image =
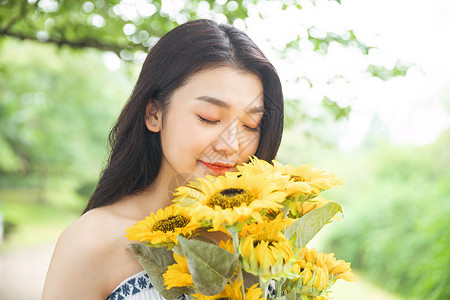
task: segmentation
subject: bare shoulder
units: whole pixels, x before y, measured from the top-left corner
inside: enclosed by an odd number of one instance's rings
[[[64,231],[59,238],[52,257],[44,288],[43,299],[105,299],[111,286],[111,279],[108,275],[108,269],[112,269],[111,262],[115,260],[114,249],[121,247],[121,238],[122,234],[120,222],[114,222],[115,218],[107,208],[99,208],[88,212],[82,216],[67,228]]]

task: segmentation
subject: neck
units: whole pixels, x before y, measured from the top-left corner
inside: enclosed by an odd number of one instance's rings
[[[152,213],[156,213],[158,209],[163,209],[172,204],[172,197],[170,192],[168,192],[168,181],[164,175],[160,173],[152,184],[140,193],[126,196],[114,205],[116,212],[134,220],[141,220]]]

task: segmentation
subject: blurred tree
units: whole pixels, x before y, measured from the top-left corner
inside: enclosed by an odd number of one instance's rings
[[[252,13],[260,20],[268,17],[258,9],[265,4],[272,5],[274,1],[261,0],[217,1],[192,0],[188,1],[172,0],[159,1],[141,0],[99,0],[81,1],[47,0],[0,0],[0,173],[7,184],[0,182],[3,186],[15,183],[22,186],[25,174],[28,182],[33,178],[43,187],[48,177],[62,177],[73,173],[85,175],[95,156],[98,162],[104,153],[104,142],[108,128],[115,114],[108,110],[108,100],[122,102],[126,97],[123,92],[130,90],[130,83],[105,85],[103,81],[113,76],[101,61],[100,53],[105,52],[124,61],[141,63],[143,57],[162,35],[179,24],[198,18],[210,18],[243,28]],[[358,49],[362,55],[367,55],[371,48],[358,39],[352,29],[340,33],[322,32],[316,25],[302,24],[292,30],[303,32],[284,44],[272,46],[280,59],[287,58],[294,52],[301,53],[301,40],[313,45],[312,50],[325,56],[333,43]],[[337,100],[324,96],[321,105],[327,113],[312,118],[298,99],[286,97],[286,122],[287,128],[302,119],[304,124],[312,123],[306,134],[313,137],[320,136],[318,126],[328,126],[330,122],[345,120],[351,112],[351,106],[339,104]],[[382,79],[404,74],[407,70],[399,63],[392,72],[377,66],[368,66],[367,72]],[[281,11],[301,11],[303,1],[281,0],[276,3]],[[92,183],[88,180],[79,186],[80,194],[87,195]],[[300,73],[295,74],[294,82],[305,81],[314,89],[312,81]],[[33,44],[22,42],[13,43],[12,39],[38,42]],[[69,52],[73,49],[85,49],[80,52]],[[96,76],[85,76],[87,71]],[[38,47],[39,44],[56,47]],[[91,156],[92,148],[96,154]],[[325,132],[322,136],[331,136]]]
[[[95,181],[106,149],[106,138],[114,117],[118,112],[131,87],[131,82],[122,74],[108,70],[104,64],[98,51],[86,51],[82,53],[75,53],[66,50],[60,51],[50,46],[6,40],[0,51],[0,57],[8,57],[8,61],[0,61],[0,145],[0,187],[11,186],[25,187],[29,186],[38,188],[38,200],[44,201],[44,191],[50,179],[70,180],[75,177],[80,181]],[[97,74],[94,76],[86,76],[86,74]]]
[[[233,24],[236,20],[243,21],[248,17],[248,7],[257,3],[268,1],[246,0],[231,1],[193,0],[189,1],[109,0],[75,1],[53,0],[1,0],[0,5],[0,35],[55,44],[61,46],[65,45],[75,48],[85,48],[89,47],[116,52],[124,60],[131,60],[136,51],[147,51],[163,34],[181,23],[201,17],[210,17]],[[325,37],[319,37],[314,27],[309,27],[308,32],[308,38],[314,45],[316,51],[326,52],[331,42],[337,42],[347,46],[352,45],[359,47],[366,53],[371,49],[358,40],[352,30],[346,32],[345,36],[334,33],[327,33]],[[284,11],[292,6],[301,9],[301,5],[297,1],[289,0],[281,0]],[[298,47],[298,39],[288,43],[287,48]],[[329,0],[340,3],[340,1]]]
[[[21,39],[33,40],[62,46],[66,45],[75,48],[85,48],[89,47],[116,52],[124,60],[131,60],[136,51],[147,51],[162,35],[179,24],[195,18],[199,10],[210,10],[214,15],[224,14],[231,23],[238,18],[243,19],[247,16],[246,3],[242,1],[231,1],[226,5],[218,4],[225,1],[157,1],[135,0],[103,0],[81,1],[46,0],[2,0],[0,4],[0,34]]]
[[[341,226],[330,228],[328,248],[347,261],[352,261],[352,267],[358,269],[387,289],[400,294],[406,299],[449,299],[450,295],[448,288],[450,281],[448,269],[450,262],[449,216],[450,212],[450,154],[448,147],[450,140],[450,130],[446,130],[434,143],[422,147],[410,145],[404,146],[395,146],[385,140],[370,141],[370,147],[361,149],[342,158],[341,164],[357,166],[359,168],[348,168],[345,175],[347,188],[343,188],[332,197],[342,203],[351,211]],[[354,157],[361,157],[358,161]]]
[[[184,22],[198,18],[209,18],[244,27],[250,12],[257,13],[261,19],[267,17],[256,8],[275,1],[259,0],[217,1],[193,0],[187,1],[167,0],[163,1],[137,0],[101,0],[79,1],[49,0],[0,0],[0,36],[11,37],[23,40],[31,40],[74,48],[94,48],[104,51],[112,51],[122,59],[128,61],[136,60],[150,49],[164,33]],[[285,44],[274,47],[281,57],[287,58],[289,51],[300,51],[300,39],[307,39],[313,46],[314,51],[325,55],[333,42],[346,47],[356,47],[363,54],[367,55],[372,47],[366,45],[356,36],[353,30],[347,30],[338,34],[334,32],[323,32],[316,26],[305,23],[291,29],[295,32],[306,32],[306,36],[299,34]],[[392,71],[382,66],[368,65],[366,72],[384,80],[405,74],[409,66],[398,63]],[[350,106],[340,107],[335,99],[324,97],[323,106],[334,114],[336,120],[345,119],[351,111]],[[284,11],[293,10],[300,11],[304,2],[312,2],[315,6],[315,0],[306,1],[278,0],[279,7]],[[285,125],[290,126],[296,118],[292,118],[289,114]],[[309,80],[300,76],[297,80],[306,80],[311,84]],[[329,2],[341,3],[339,0],[329,0]]]

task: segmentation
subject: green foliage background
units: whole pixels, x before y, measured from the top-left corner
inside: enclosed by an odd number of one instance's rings
[[[431,145],[420,147],[405,147],[393,146],[385,142],[379,142],[362,152],[360,159],[366,162],[366,168],[360,169],[361,165],[353,164],[359,168],[346,176],[347,184],[352,185],[347,192],[335,196],[343,199],[354,200],[346,206],[351,208],[348,218],[340,229],[332,234],[329,240],[329,249],[333,249],[341,257],[352,262],[354,267],[363,270],[368,276],[389,289],[402,294],[408,299],[450,299],[450,274],[448,270],[450,263],[450,239],[448,233],[450,229],[450,153],[445,149],[450,142],[450,131],[446,131],[438,141]],[[363,180],[354,177],[359,173]]]
[[[35,243],[40,241],[31,237],[41,237],[43,242],[54,239],[55,233],[65,227],[79,215],[83,205],[93,191],[107,152],[106,141],[110,129],[123,104],[132,88],[131,73],[135,73],[132,66],[113,73],[105,67],[100,53],[96,50],[74,51],[68,48],[59,49],[51,45],[34,43],[30,41],[24,42],[12,39],[3,39],[0,48],[0,57],[9,59],[0,61],[0,210],[5,219],[5,229],[6,247]]]
[[[337,201],[344,206],[345,218],[341,224],[335,222],[325,230],[324,247],[321,251],[335,253],[337,258],[352,262],[352,267],[385,288],[408,299],[448,299],[450,295],[448,288],[450,281],[450,274],[448,270],[450,263],[450,239],[448,233],[450,229],[450,152],[446,150],[450,142],[450,132],[448,129],[436,142],[422,147],[412,145],[402,146],[393,145],[383,136],[372,133],[361,147],[345,154],[310,140],[306,146],[295,142],[296,132],[288,132],[279,160],[292,163],[313,162],[318,166],[323,166],[344,179],[344,186],[325,192],[327,198]]]

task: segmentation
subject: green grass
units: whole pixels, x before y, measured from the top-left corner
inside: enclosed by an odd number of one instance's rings
[[[82,204],[81,201],[77,205],[73,196],[68,193],[57,196],[58,192],[46,193],[46,203],[39,203],[38,191],[34,189],[9,189],[7,190],[0,190],[0,210],[6,221],[13,224],[13,228],[5,237],[4,243],[1,246],[2,251],[11,251],[18,248],[53,242],[57,239],[62,230],[75,220],[80,214]],[[61,201],[57,202],[53,200],[59,197]]]

